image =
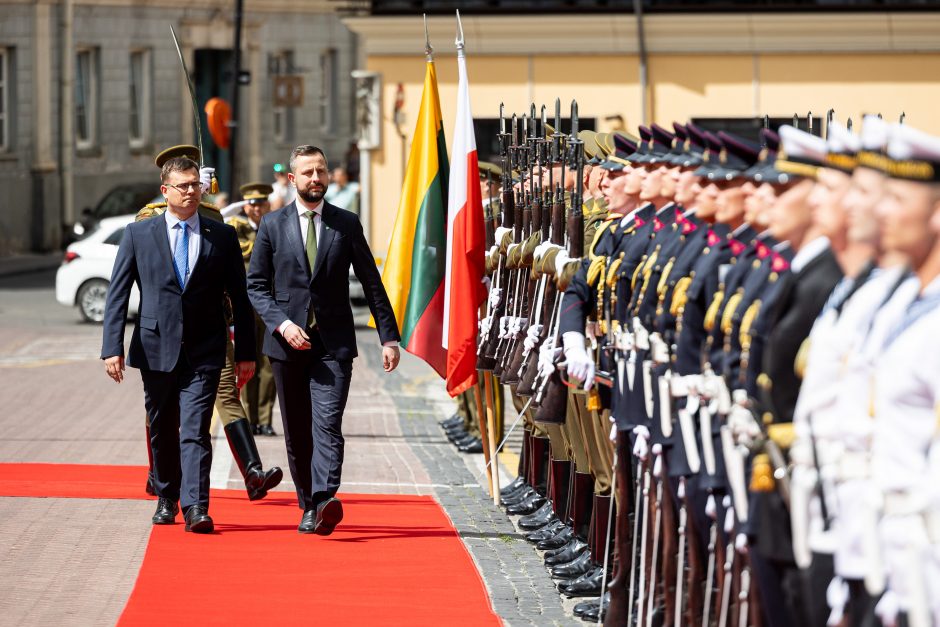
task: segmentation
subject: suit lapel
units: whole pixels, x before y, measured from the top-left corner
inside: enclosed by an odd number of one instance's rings
[[[165,213],[151,219],[151,233],[153,237],[157,251],[165,268],[169,270],[169,274],[172,278],[172,284],[179,289],[172,257],[167,228]]]
[[[291,202],[282,209],[283,229],[286,235],[289,248],[293,251],[298,262],[303,269],[309,272],[307,260],[297,212],[296,202]]]
[[[321,219],[321,227],[318,239],[317,254],[315,266],[312,273],[311,281],[315,278],[322,266],[335,236],[335,229],[333,224],[333,220],[335,213],[333,206],[324,201]]]

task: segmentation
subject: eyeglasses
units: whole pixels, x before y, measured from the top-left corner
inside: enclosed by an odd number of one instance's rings
[[[190,191],[195,191],[201,188],[201,182],[197,181],[194,182],[184,183],[176,185],[170,184],[166,184],[167,187],[171,187],[175,189],[181,193],[186,193]]]

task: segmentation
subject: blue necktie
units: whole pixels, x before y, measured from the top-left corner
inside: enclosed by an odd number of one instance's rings
[[[189,263],[188,259],[189,255],[189,246],[188,225],[184,222],[179,222],[177,226],[183,230],[178,237],[174,258],[174,267],[177,277],[181,289],[185,287],[186,278],[189,272]]]

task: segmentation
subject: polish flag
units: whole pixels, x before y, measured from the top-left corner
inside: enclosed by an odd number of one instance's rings
[[[463,45],[458,45],[458,60],[459,76],[457,111],[450,168],[447,223],[448,242],[446,260],[443,346],[447,351],[446,374],[446,389],[451,396],[456,396],[477,383],[476,358],[476,343],[479,309],[486,296],[483,280],[485,269],[485,234],[477,152],[470,104],[465,55]]]

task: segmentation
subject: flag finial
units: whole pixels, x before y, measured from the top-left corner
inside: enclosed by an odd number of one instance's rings
[[[430,43],[428,27],[427,19],[427,15],[423,14],[424,27],[425,37],[425,47],[426,59],[429,63],[433,61],[433,48]]]
[[[455,44],[459,52],[463,53],[464,47],[464,34],[461,20],[459,10],[456,10],[457,30],[457,34]]]

